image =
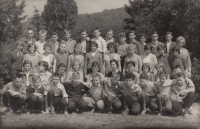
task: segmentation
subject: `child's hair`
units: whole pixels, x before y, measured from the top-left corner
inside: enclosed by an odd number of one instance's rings
[[[178,72],[180,73],[177,73],[176,77],[181,77],[185,78],[185,74],[182,72]]]
[[[82,47],[81,43],[76,43],[74,46],[74,54],[75,52],[75,48],[78,47],[81,51]]]
[[[52,75],[52,79],[54,77],[60,77],[59,73],[58,72],[54,72]]]
[[[34,52],[35,52],[37,48],[36,49],[36,45],[31,43],[32,44],[28,44],[28,52],[30,52],[29,49],[30,47],[34,46]]]
[[[92,41],[91,46],[94,45],[98,48],[98,45],[96,41]]]
[[[118,52],[118,48],[116,44],[113,42],[109,42],[111,43],[108,43],[107,47],[108,51],[110,47],[113,47],[116,54]]]
[[[136,51],[137,50],[135,45],[130,44],[129,47],[126,48],[127,53],[128,52],[132,50]]]
[[[116,59],[112,59],[111,61],[110,59],[110,65],[113,61],[117,66],[118,67],[119,66],[118,61]]]
[[[14,79],[19,78],[23,78],[23,75],[19,73],[18,72],[15,76],[14,74]]]
[[[34,75],[33,74],[32,81],[35,81],[40,80],[41,82],[41,77],[38,75]]]
[[[172,48],[172,53],[177,52],[179,53],[177,54],[180,54],[180,50],[177,46]]]
[[[148,45],[145,45],[144,47],[144,51],[148,50],[152,51],[152,46]]]
[[[134,66],[135,68],[135,62],[131,61],[130,61],[126,64],[128,67],[129,64]]]
[[[114,75],[113,73],[111,77],[116,79],[119,78],[120,78],[120,73],[114,73]]]
[[[100,32],[101,32],[101,29],[98,27],[96,27],[95,26],[94,31],[97,30]]]
[[[181,71],[181,66],[179,65],[175,65],[174,69],[180,69]]]
[[[30,64],[30,67],[32,67],[32,62],[28,61],[30,60],[25,60],[23,64],[23,68],[26,64]]]
[[[158,36],[160,35],[155,31],[154,31],[152,35],[156,34]]]
[[[126,37],[126,33],[124,32],[120,32],[118,35],[118,37]]]
[[[57,70],[58,70],[62,67],[66,68],[66,65],[64,63],[60,63],[59,65],[58,63]]]
[[[27,30],[27,32],[30,30],[34,31],[33,30],[33,28],[29,27]]]
[[[39,35],[45,35],[46,37],[47,31],[45,30],[40,30],[39,33]]]
[[[112,29],[108,29],[107,32],[108,33],[109,32],[113,32],[113,30]]]
[[[185,38],[183,36],[179,36],[176,40],[177,44],[179,42],[183,42],[185,45]]]
[[[79,64],[79,68],[80,70],[81,63],[79,59],[76,59],[71,63],[72,69],[73,67],[77,62]]]
[[[144,74],[141,74],[140,77],[140,81],[141,79],[148,80],[148,75]]]
[[[64,34],[68,33],[71,34],[71,31],[66,29],[64,30]]]
[[[101,80],[101,76],[98,74],[96,74],[92,76],[92,80],[94,78],[99,78],[99,80]]]
[[[157,51],[161,50],[165,50],[163,51],[166,52],[166,47],[164,45],[160,45],[157,47]]]
[[[159,74],[159,77],[167,77],[168,75],[165,71],[161,71]]]
[[[134,33],[135,36],[135,31],[134,30],[130,30],[128,33],[128,34],[133,33]]]
[[[161,62],[158,62],[155,66],[156,69],[161,68],[164,70],[165,65]]]
[[[59,48],[58,46],[57,52],[60,53],[60,47],[63,43],[65,45],[66,44],[64,40],[61,40],[60,44],[59,42]]]
[[[140,33],[139,38],[143,37],[146,38],[146,35],[145,34],[141,34]]]
[[[53,32],[52,35],[54,35],[58,36],[57,32]]]
[[[100,67],[100,65],[98,61],[95,61],[93,62],[91,67],[96,67],[97,65],[99,69]]]
[[[166,36],[167,35],[171,34],[169,35],[173,36],[172,32],[168,32],[170,31],[166,32]]]
[[[45,61],[40,61],[39,64],[39,66],[43,66],[45,71],[47,71],[49,66],[48,67],[48,63]]]
[[[46,43],[43,48],[43,50],[48,47],[49,47],[51,51],[52,48],[52,45],[48,43]]]
[[[125,73],[125,79],[130,79],[134,80],[135,79],[135,75],[131,73],[127,73],[126,75]]]
[[[85,32],[87,33],[87,30],[86,29],[82,29],[81,31],[80,29],[80,33]]]
[[[142,67],[142,72],[144,68],[144,67],[148,67],[148,72],[150,72],[151,68],[149,64],[143,64]]]
[[[80,73],[76,71],[77,72],[73,72],[72,75],[72,79],[74,78],[78,78],[76,77],[80,78]]]

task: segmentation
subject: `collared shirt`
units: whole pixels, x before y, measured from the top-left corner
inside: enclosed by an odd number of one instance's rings
[[[40,61],[45,61],[49,64],[48,65],[50,69],[53,65],[54,59],[54,55],[52,54],[47,55],[47,56],[43,54],[41,55],[40,56]]]
[[[21,55],[17,56],[18,50],[13,50],[15,51],[10,52],[8,58],[8,67],[9,69],[20,70],[22,69],[23,57],[23,55],[19,54]]]
[[[107,51],[107,45],[105,40],[101,37],[97,38],[91,39],[97,42],[98,46],[97,51],[102,52],[103,52],[103,53]]]
[[[120,56],[121,57],[125,57],[127,54],[127,49],[129,46],[129,44],[125,43],[121,44],[119,44],[118,47],[118,53]]]
[[[69,41],[65,41],[66,45],[66,51],[68,54],[72,54],[74,51],[74,47],[76,43],[76,41],[71,39],[67,40]]]
[[[106,37],[106,41],[107,45],[111,42],[115,42],[115,39],[114,38],[108,39]]]
[[[49,87],[46,88],[48,89],[45,89],[44,95],[47,95],[47,93],[49,90],[53,90],[55,95],[56,96],[60,96],[61,95],[64,97],[62,98],[67,98],[68,96],[63,85],[60,83],[59,83],[55,86],[51,83]]]
[[[47,71],[44,73],[39,72],[41,73],[36,73],[33,75],[39,75],[41,79],[42,84],[43,82],[48,83],[50,82],[52,74],[49,72]]]
[[[34,93],[40,93],[43,97],[44,93],[44,87],[40,85],[38,88],[37,88],[32,85],[31,85],[27,87],[26,90],[27,95],[27,99]]]
[[[24,85],[28,86],[29,84],[29,79],[28,79],[30,74],[30,70],[28,73],[25,73],[26,77],[26,84]]]
[[[35,43],[37,52],[36,50],[36,54],[39,55],[40,55],[44,53],[44,52],[43,48],[46,43],[44,40],[44,42],[38,41],[36,42]]]
[[[17,56],[23,56],[22,51],[18,51],[17,54]]]

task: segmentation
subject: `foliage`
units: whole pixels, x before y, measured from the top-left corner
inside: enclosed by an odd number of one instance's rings
[[[59,33],[62,33],[64,29],[68,29],[71,30],[75,27],[77,20],[78,8],[75,1],[73,0],[47,0],[47,4],[45,5],[44,10],[42,13],[42,16],[45,20],[45,25],[47,29],[47,30],[50,34],[55,31]]]

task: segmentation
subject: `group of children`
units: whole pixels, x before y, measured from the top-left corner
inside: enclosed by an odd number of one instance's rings
[[[135,31],[130,31],[126,40],[126,32],[119,33],[117,41],[113,37],[113,30],[109,29],[106,36],[105,41],[101,36],[101,29],[95,28],[93,33],[95,38],[89,38],[86,29],[80,30],[80,38],[76,41],[70,38],[71,34],[69,30],[65,30],[65,39],[58,42],[58,35],[54,31],[50,43],[45,40],[47,33],[44,29],[39,32],[39,42],[33,38],[34,32],[30,28],[27,32],[28,38],[24,41],[18,40],[16,50],[10,52],[8,59],[8,65],[9,71],[12,81],[4,86],[0,93],[3,103],[8,109],[4,112],[7,114],[14,112],[20,112],[28,115],[36,111],[46,114],[65,113],[63,114],[80,113],[85,111],[109,113],[116,113],[137,115],[146,113],[147,109],[157,112],[159,116],[165,112],[177,115],[185,114],[191,114],[191,107],[193,103],[195,89],[193,83],[189,78],[191,75],[191,64],[189,52],[183,47],[185,43],[185,38],[181,36],[177,38],[176,42],[171,41],[173,37],[171,32],[166,32],[166,44],[158,41],[159,36],[156,32],[152,34],[152,42],[146,43],[146,38],[144,34],[139,35],[140,42],[136,41],[136,36]]]

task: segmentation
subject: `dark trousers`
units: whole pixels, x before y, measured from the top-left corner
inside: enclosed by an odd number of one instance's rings
[[[16,74],[22,71],[20,70],[18,70],[10,69],[9,73],[12,81],[13,81]]]
[[[90,69],[87,69],[87,74],[93,73],[92,72],[92,68],[88,68]]]
[[[85,111],[87,107],[87,103],[81,98],[69,98],[68,103],[68,111],[69,113],[76,112],[76,108],[80,111]]]
[[[42,97],[38,97],[34,95],[32,96],[27,100],[28,104],[28,109],[31,113],[34,109],[37,110],[42,111],[42,107],[44,104],[44,98]]]
[[[179,115],[182,114],[182,109],[186,108],[190,108],[192,105],[194,100],[195,94],[194,92],[188,92],[186,96],[183,100],[183,103],[175,101],[172,103],[172,111],[175,115]]]
[[[120,57],[121,61],[121,71],[123,71],[124,65],[125,57]]]
[[[106,96],[105,101],[105,103],[107,111],[111,111],[112,109],[113,106],[113,111],[117,111],[121,108],[122,104],[120,100],[116,97],[110,96]]]
[[[3,93],[3,99],[2,99],[4,106],[8,107],[6,108],[11,108],[15,110],[20,109],[22,109],[25,104],[25,100],[21,98],[17,97],[15,97],[11,96],[10,92],[6,91]]]
[[[65,107],[67,106],[67,102],[66,99],[61,96],[55,96],[55,95],[54,91],[50,90],[49,92],[48,90],[47,97],[48,100],[47,100],[50,107],[53,106],[56,108],[58,108],[62,111],[65,111]]]

